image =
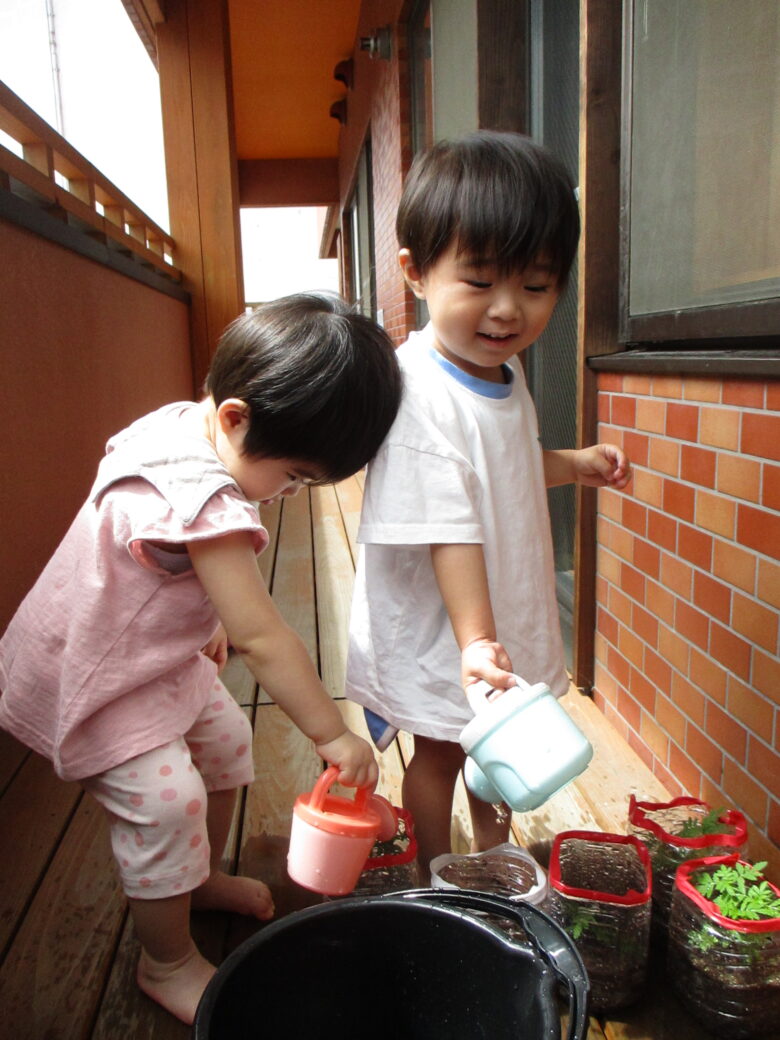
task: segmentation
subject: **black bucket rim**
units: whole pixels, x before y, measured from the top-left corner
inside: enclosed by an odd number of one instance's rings
[[[235,948],[219,966],[201,998],[193,1026],[193,1040],[208,1040],[208,1030],[223,988],[229,984],[233,971],[259,947],[267,944],[276,934],[290,931],[300,922],[310,922],[322,917],[355,913],[368,906],[438,914],[467,923],[470,928],[476,927],[491,941],[504,947],[510,955],[535,960],[541,983],[545,989],[545,999],[553,999],[556,981],[567,987],[569,1002],[569,1023],[567,1040],[585,1040],[588,1029],[587,1009],[589,986],[586,969],[574,943],[558,924],[536,906],[470,890],[412,889],[388,894],[346,897],[301,909],[267,924]],[[520,923],[531,941],[531,947],[519,945],[501,929],[481,917],[480,913],[499,914]],[[546,950],[545,943],[556,947],[551,953]]]

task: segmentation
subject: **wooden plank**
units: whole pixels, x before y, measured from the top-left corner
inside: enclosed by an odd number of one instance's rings
[[[246,708],[255,705],[257,693],[257,684],[252,674],[237,653],[230,651],[228,661],[220,675],[220,679],[228,689],[239,705]]]
[[[591,1016],[589,1020],[589,1028],[586,1036],[586,1040],[604,1040],[605,1036],[601,1025],[596,1017]],[[567,1012],[561,1013],[561,1037],[566,1037],[567,1035],[569,1017]]]
[[[478,0],[476,7],[477,29],[477,73],[478,127],[527,133],[531,105],[528,77],[530,42],[528,28],[530,17],[528,0]]]
[[[84,798],[13,942],[0,972],[0,997],[5,1035],[20,1040],[39,1040],[43,1037],[55,1037],[59,1040],[83,1040],[93,1022],[103,984],[124,919],[125,901],[116,878],[103,811],[92,799]]]
[[[50,763],[37,754],[30,752],[0,801],[0,833],[4,835],[6,853],[0,859],[0,952],[5,950],[24,912],[43,876],[81,796],[81,789],[74,783],[66,783],[57,778]],[[20,744],[8,737],[9,744],[21,748]]]
[[[245,807],[238,866],[239,873],[262,879],[272,888],[278,916],[320,900],[288,879],[286,869],[286,859],[294,802],[298,794],[311,789],[323,766],[310,741],[291,722],[277,705],[262,704],[257,707],[253,750],[256,774],[255,783],[248,789]],[[240,922],[232,934],[235,939],[251,934],[259,925],[255,922]]]
[[[317,663],[317,622],[314,598],[314,565],[311,532],[310,501],[308,491],[261,508],[261,518],[268,531],[270,541],[265,551],[258,557],[260,570],[281,615],[301,637],[312,660]],[[268,704],[272,702],[261,686],[257,688],[257,703]]]
[[[560,702],[593,745],[594,755],[586,770],[574,782],[574,786],[587,803],[601,829],[617,833],[626,833],[629,797],[632,793],[641,800],[666,801],[671,797],[656,776],[614,728],[591,699],[573,688]]]
[[[282,615],[301,637],[308,652],[314,662],[318,661],[317,629],[314,587],[314,578],[309,493],[304,492],[285,499],[282,507],[271,593],[276,605]],[[260,700],[268,702],[268,696],[261,691]]]
[[[335,489],[343,519],[354,566],[357,562],[357,532],[359,527],[363,490],[363,472],[335,485]]]
[[[562,831],[573,829],[601,830],[587,803],[579,793],[574,785],[570,784],[559,791],[538,808],[528,813],[513,813],[512,822],[512,829],[518,844],[529,851],[537,861],[546,868],[548,867],[552,845],[555,835]]]
[[[155,1040],[187,1040],[191,1033],[191,1029],[141,992],[136,982],[136,971],[140,947],[129,916],[125,924],[102,1001],[90,1040],[115,1040],[120,1036],[132,1040],[153,1036]]]
[[[27,756],[32,752],[4,730],[0,730],[0,796],[7,787]]]
[[[354,568],[338,500],[333,486],[311,488],[312,525],[318,625],[319,659],[320,674],[324,685],[332,697],[343,698],[350,611],[354,578]]]
[[[276,559],[276,554],[281,516],[282,503],[280,499],[271,505],[258,507],[261,521],[269,536],[269,542],[266,548],[258,558],[258,565],[267,587],[272,589],[273,572]]]

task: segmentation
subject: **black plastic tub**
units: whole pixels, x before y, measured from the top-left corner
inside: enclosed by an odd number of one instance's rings
[[[299,911],[264,928],[236,949],[219,968],[201,1000],[194,1026],[194,1040],[334,1040],[560,1040],[560,992],[562,986],[568,999],[568,1040],[585,1040],[588,1029],[588,982],[581,958],[565,932],[534,906],[471,891],[416,890],[406,893],[339,900]],[[522,927],[529,942],[515,942],[496,924],[496,915]]]

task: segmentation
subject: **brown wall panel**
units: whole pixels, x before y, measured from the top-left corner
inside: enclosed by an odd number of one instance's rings
[[[137,417],[169,401],[192,398],[188,305],[7,222],[0,221],[0,255],[7,258],[0,269],[0,396],[2,431],[0,442],[0,632],[50,556],[88,492],[107,438]]]

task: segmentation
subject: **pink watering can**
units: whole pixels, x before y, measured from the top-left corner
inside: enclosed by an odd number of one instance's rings
[[[368,788],[357,788],[354,800],[329,792],[338,775],[339,767],[331,766],[320,775],[311,791],[298,796],[295,802],[287,864],[289,876],[300,885],[312,891],[331,896],[349,894],[355,887],[376,840],[388,840],[396,834],[398,824],[396,811],[388,801]]]

